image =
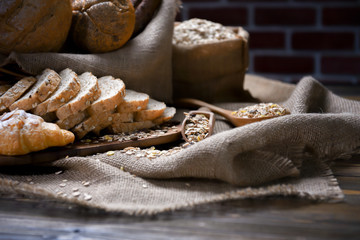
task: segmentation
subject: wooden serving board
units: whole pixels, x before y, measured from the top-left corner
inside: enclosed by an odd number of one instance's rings
[[[176,125],[176,128],[168,130],[165,134],[157,136],[144,138],[136,140],[104,142],[92,143],[76,142],[70,145],[62,147],[53,147],[40,151],[31,153],[24,155],[14,156],[10,156],[0,155],[0,166],[22,165],[29,164],[38,164],[43,163],[50,162],[69,156],[85,156],[92,155],[97,153],[101,153],[114,150],[119,150],[123,149],[127,147],[147,147],[164,144],[176,141],[181,139],[181,125]]]

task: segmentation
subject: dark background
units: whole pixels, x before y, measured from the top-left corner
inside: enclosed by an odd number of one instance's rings
[[[298,82],[302,76],[310,75],[327,85],[360,86],[360,0],[182,0],[182,7],[176,19],[181,21],[196,17],[213,21],[229,26],[241,26],[249,32],[250,38],[249,42],[250,60],[248,73],[255,73],[259,75],[294,83]]]

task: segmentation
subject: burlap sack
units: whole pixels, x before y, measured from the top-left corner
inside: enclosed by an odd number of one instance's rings
[[[244,99],[243,81],[245,73],[248,67],[248,34],[243,28],[230,28],[239,35],[239,39],[222,41],[222,42],[193,45],[187,45],[173,44],[173,76],[174,98],[179,98],[188,97],[200,99],[209,102],[239,101]]]
[[[112,52],[100,54],[82,54],[60,53],[43,53],[27,54],[11,53],[9,57],[0,56],[0,67],[14,62],[20,66],[23,71],[32,74],[39,74],[44,68],[50,68],[59,71],[69,67],[79,74],[88,71],[92,72],[95,76],[100,77],[107,75],[121,78],[125,83],[127,88],[147,93],[155,99],[167,102],[172,102],[172,77],[171,56],[173,24],[177,8],[176,0],[163,0],[160,8],[158,12],[143,32],[130,41],[124,46],[118,50]]]
[[[343,99],[330,92],[310,76],[302,80],[292,92],[290,97],[286,100],[288,85],[279,84],[285,88],[276,90],[277,94],[283,93],[282,103],[293,113],[287,116],[234,128],[221,118],[217,119],[215,129],[216,134],[175,154],[151,159],[116,151],[114,155],[101,154],[85,157],[70,157],[43,166],[5,167],[0,168],[0,193],[5,194],[20,194],[26,197],[36,197],[68,202],[102,210],[135,214],[152,214],[206,203],[233,199],[256,198],[268,196],[293,196],[315,200],[336,201],[343,199],[343,195],[329,167],[331,160],[345,158],[355,153],[360,153],[360,102]],[[224,103],[220,105],[229,109],[235,109],[245,103]],[[269,84],[266,80],[258,79],[253,87],[260,89]],[[80,194],[73,195],[76,188]]]

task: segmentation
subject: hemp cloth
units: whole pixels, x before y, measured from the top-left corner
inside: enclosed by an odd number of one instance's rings
[[[261,99],[260,89],[268,93],[272,88],[279,102],[291,111],[289,115],[234,128],[218,115],[214,135],[169,156],[163,156],[153,159],[131,155],[118,151],[109,156],[105,153],[84,157],[69,157],[45,165],[6,167],[0,168],[0,194],[18,194],[30,198],[45,198],[113,212],[132,214],[150,214],[190,207],[200,204],[236,199],[255,198],[270,196],[289,196],[320,201],[339,201],[344,197],[329,167],[332,161],[359,153],[360,139],[360,102],[344,99],[332,93],[312,77],[305,77],[296,86],[260,78],[251,78],[247,76],[245,81],[255,81],[244,85]],[[223,103],[218,105],[230,109],[246,105],[245,103]],[[81,196],[72,196],[74,187],[80,190]],[[83,181],[88,181],[90,186],[84,186]],[[177,118],[180,118],[181,112],[179,108]],[[55,174],[61,170],[61,174]]]
[[[150,22],[142,32],[119,49],[111,52],[96,54],[62,53],[28,53],[28,54],[12,52],[9,56],[0,55],[0,67],[6,66],[11,64],[19,66],[21,70],[32,75],[40,74],[46,68],[50,68],[58,72],[66,68],[70,68],[78,74],[89,71],[99,78],[103,76],[110,75],[123,80],[127,88],[147,93],[154,98],[161,101],[172,102],[172,41],[173,25],[176,13],[179,3],[175,0],[163,0],[158,11]]]

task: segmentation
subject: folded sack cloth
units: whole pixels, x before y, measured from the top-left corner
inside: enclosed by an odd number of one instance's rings
[[[189,147],[167,156],[166,155],[151,159],[135,155],[129,155],[122,151],[117,151],[112,155],[104,153],[86,157],[71,157],[54,162],[46,166],[30,168],[28,167],[0,168],[0,192],[7,194],[12,193],[22,194],[28,197],[45,197],[111,211],[133,214],[150,214],[192,206],[205,203],[235,199],[254,198],[268,196],[293,196],[315,200],[334,201],[341,200],[343,195],[329,167],[330,161],[347,157],[360,152],[360,102],[345,99],[335,95],[313,78],[305,77],[297,85],[288,99],[280,103],[291,110],[292,114],[235,128],[230,125],[221,117],[217,118],[214,135]],[[245,103],[223,103],[219,106],[234,110]],[[73,196],[73,188],[79,188],[78,196]],[[263,81],[258,81],[257,85],[260,89]],[[30,176],[32,184],[27,181]],[[264,84],[269,84],[265,79]]]

